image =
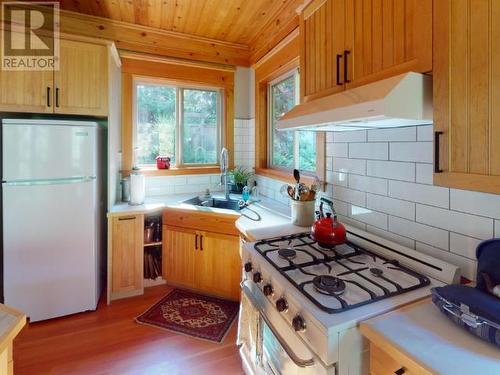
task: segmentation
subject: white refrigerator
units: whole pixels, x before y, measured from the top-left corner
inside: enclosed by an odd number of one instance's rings
[[[96,309],[101,289],[101,226],[102,198],[100,193],[99,150],[99,125],[94,122],[50,120],[35,120],[3,119],[2,124],[2,208],[3,230],[3,286],[5,303],[26,313],[32,322],[53,318],[84,311]]]

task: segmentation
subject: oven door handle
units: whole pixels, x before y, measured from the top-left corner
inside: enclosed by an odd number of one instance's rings
[[[262,318],[269,328],[283,349],[291,360],[299,367],[304,368],[313,366],[315,363],[313,358],[305,360],[302,359],[297,356],[286,342],[273,326],[267,318],[251,293],[242,281],[241,286],[242,290],[250,301],[254,307],[259,313],[260,317]]]

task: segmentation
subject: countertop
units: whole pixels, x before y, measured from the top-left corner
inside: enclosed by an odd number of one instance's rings
[[[144,204],[140,205],[129,205],[128,203],[122,202],[115,204],[108,213],[108,217],[119,216],[134,214],[147,214],[159,212],[168,207],[179,208],[185,210],[190,210],[194,213],[199,212],[212,212],[239,216],[236,222],[237,229],[250,240],[273,237],[294,233],[308,231],[310,227],[298,227],[290,223],[290,207],[273,200],[263,197],[257,202],[251,202],[249,206],[238,212],[229,210],[183,204],[182,201],[192,198],[195,194],[171,194],[169,195],[147,198]],[[242,195],[231,194],[231,199],[240,199]],[[224,195],[214,192],[213,197],[221,198]]]
[[[8,346],[17,335],[24,326],[26,322],[26,316],[22,313],[5,305],[0,304],[0,353]]]
[[[394,358],[407,367],[412,374],[458,375],[487,374],[500,374],[500,348],[483,341],[454,324],[437,309],[429,299],[425,300],[363,322],[360,327],[363,334],[380,348],[389,353],[387,347],[391,349],[391,354],[396,353],[399,358]],[[404,358],[405,362],[399,361]]]

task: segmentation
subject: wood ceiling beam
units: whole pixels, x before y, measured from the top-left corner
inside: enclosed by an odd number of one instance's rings
[[[184,59],[209,62],[229,65],[250,66],[250,51],[248,46],[244,45],[159,29],[93,16],[67,11],[61,11],[61,32],[66,33],[110,40],[114,41],[119,49]]]

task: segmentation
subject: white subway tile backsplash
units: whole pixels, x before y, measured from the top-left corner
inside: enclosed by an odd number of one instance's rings
[[[350,205],[348,203],[333,199],[333,203],[335,212],[339,215],[348,216],[349,214],[349,207]]]
[[[450,252],[439,249],[417,241],[416,244],[416,250],[442,260],[449,263],[460,267],[461,275],[471,280],[475,280],[476,276],[477,266],[477,261],[466,258]]]
[[[366,174],[366,160],[357,159],[339,158],[333,158],[333,170],[339,172],[359,174],[364,175]]]
[[[195,175],[191,176],[188,176],[187,179],[187,183],[188,185],[203,184],[209,185],[210,183],[210,176],[206,175]]]
[[[388,189],[388,184],[387,180],[379,178],[364,176],[350,174],[349,177],[349,187],[354,189],[372,193],[384,195],[387,195]],[[348,175],[344,174],[346,176]]]
[[[335,143],[342,142],[366,142],[367,138],[367,131],[365,130],[361,130],[359,131],[337,132],[333,132],[333,140]]]
[[[449,246],[449,237],[447,231],[397,217],[389,216],[389,231],[407,237],[417,240],[442,249],[448,250]]]
[[[433,151],[433,142],[394,142],[390,144],[390,160],[399,161],[417,162],[428,163],[432,163]]]
[[[327,143],[326,148],[326,156],[343,157],[347,157],[348,155],[348,150],[347,143]]]
[[[415,181],[415,164],[411,163],[388,161],[377,161],[367,160],[366,174],[370,176],[392,179],[408,181]]]
[[[447,230],[481,239],[487,239],[493,237],[493,219],[490,219],[449,210],[418,204],[417,203],[416,212],[416,221],[422,223]]]
[[[347,187],[348,185],[348,175],[345,173],[339,172],[335,172],[327,171],[326,176],[326,182],[335,185]]]
[[[472,259],[476,259],[476,250],[477,246],[481,241],[481,240],[474,238],[455,233],[451,232],[450,235],[450,251],[456,254]]]
[[[428,184],[432,185],[433,183],[433,164],[422,164],[418,163],[417,165],[416,163],[416,181],[417,183]]]
[[[404,246],[413,249],[415,248],[415,240],[392,233],[370,225],[367,225],[367,231],[388,240]]]
[[[396,181],[389,181],[389,196],[410,201],[446,208],[449,208],[449,189],[441,187],[419,184]]]
[[[364,230],[366,230],[366,224],[362,222],[356,220],[343,215],[338,215],[338,217],[339,221],[348,225]]]
[[[325,166],[327,171],[333,171],[333,158],[331,157],[326,157],[325,159],[326,163],[325,161]]]
[[[495,220],[495,234],[494,234],[496,238],[500,238],[500,220]]]
[[[334,142],[334,133],[332,132],[327,132],[326,135],[326,141],[327,143],[331,143]]]
[[[360,206],[366,206],[366,193],[359,191],[346,188],[345,187],[335,186],[333,189],[333,195],[336,199],[353,204]]]
[[[500,195],[491,194],[454,189],[450,189],[450,205],[451,209],[474,214],[493,218],[500,219]]]
[[[388,217],[386,214],[378,212],[362,207],[351,205],[350,209],[349,216],[354,219],[376,227],[386,230],[388,229]]]
[[[411,220],[415,220],[415,203],[382,196],[378,195],[371,194],[367,194],[367,208],[386,213],[392,215],[397,216]]]
[[[349,158],[362,159],[367,159],[388,160],[388,154],[389,156],[388,147],[388,143],[349,143]]]
[[[404,141],[416,141],[416,127],[406,127],[404,128],[378,129],[372,130],[368,130],[368,141],[370,142],[389,141],[387,142]]]
[[[432,142],[433,140],[433,126],[431,125],[428,125],[424,126],[418,126],[417,129],[417,141],[421,142],[425,141]]]

